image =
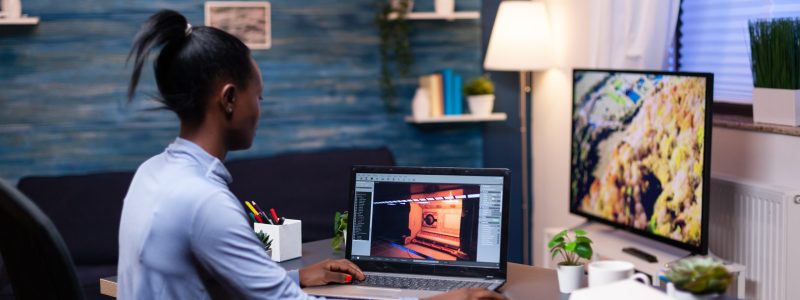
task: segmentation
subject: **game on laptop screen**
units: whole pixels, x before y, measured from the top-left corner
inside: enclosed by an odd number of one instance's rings
[[[353,260],[367,260],[389,262],[450,265],[476,267],[498,268],[500,263],[502,222],[503,176],[434,175],[357,173],[355,185],[355,205],[351,216],[353,223],[351,253]]]

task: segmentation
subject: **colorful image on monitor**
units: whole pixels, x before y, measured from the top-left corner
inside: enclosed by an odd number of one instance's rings
[[[704,169],[706,109],[708,78],[703,76],[576,70],[574,75],[571,194],[571,211],[585,214],[696,247],[700,245],[702,232]]]
[[[477,235],[480,192],[480,185],[380,182],[375,182],[375,191],[372,233],[371,256],[448,261],[475,261],[477,252]]]

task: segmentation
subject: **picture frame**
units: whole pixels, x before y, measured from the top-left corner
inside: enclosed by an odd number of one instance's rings
[[[205,26],[214,27],[227,32],[235,36],[241,40],[251,49],[267,49],[271,48],[271,12],[270,3],[266,1],[207,1],[205,4]]]

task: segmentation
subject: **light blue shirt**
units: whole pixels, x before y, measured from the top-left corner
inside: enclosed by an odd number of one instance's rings
[[[254,299],[313,299],[299,288],[298,271],[286,271],[269,259],[249,224],[242,205],[226,186],[232,181],[231,175],[219,160],[188,140],[177,138],[164,152],[149,159],[139,167],[133,179],[124,202],[119,233],[118,299],[193,299],[221,298]]]

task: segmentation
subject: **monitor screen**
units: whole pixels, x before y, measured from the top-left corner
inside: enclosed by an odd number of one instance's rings
[[[713,74],[702,73],[683,73],[576,69],[573,73],[573,99],[571,159],[570,212],[609,224],[698,253],[707,253],[707,225],[711,116]]]
[[[504,186],[502,176],[475,176],[453,175],[364,173],[355,173],[354,207],[352,212],[351,253],[350,259],[356,262],[365,261],[444,266],[499,268],[501,259],[502,210]]]

